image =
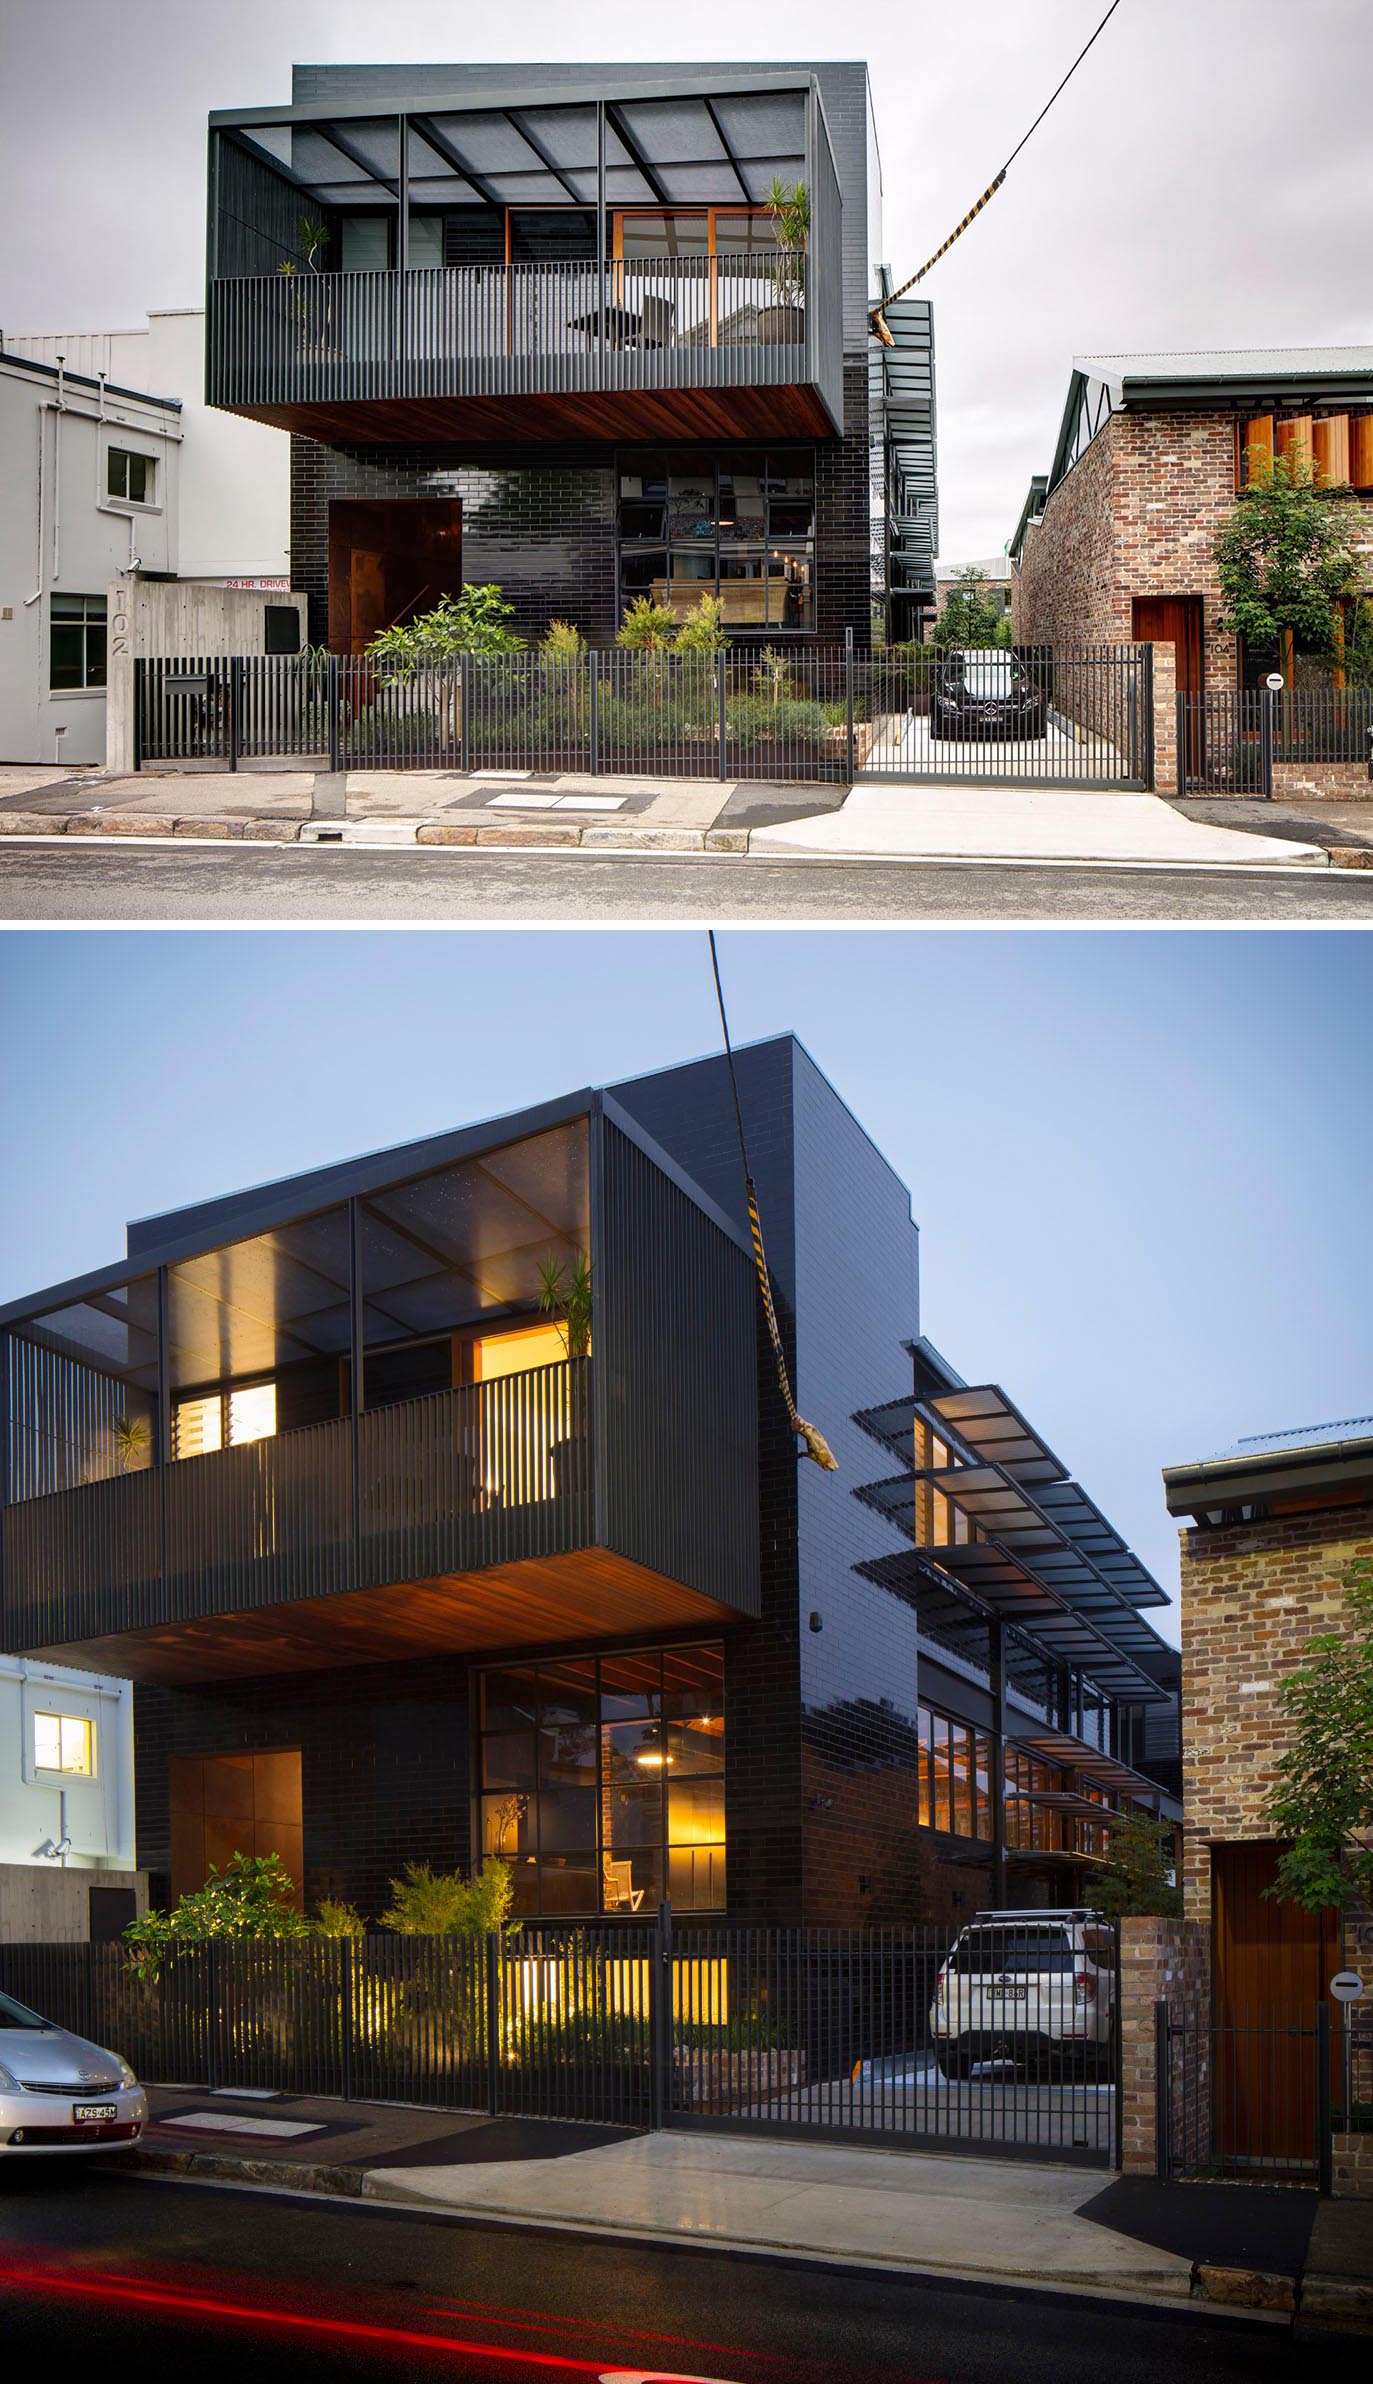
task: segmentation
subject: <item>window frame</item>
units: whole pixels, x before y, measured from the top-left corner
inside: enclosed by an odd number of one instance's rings
[[[688,555],[711,562],[709,572],[684,574],[678,584],[721,599],[727,586],[753,584],[739,568],[727,575],[723,566],[756,563],[763,619],[724,624],[733,639],[812,641],[817,636],[818,576],[818,463],[813,444],[795,450],[762,442],[698,450],[671,446],[624,446],[615,453],[615,603],[618,622],[632,597],[645,594],[671,605],[674,559]],[[737,539],[725,519],[724,482],[733,482],[738,470],[756,471],[761,497],[761,527],[757,535]],[[664,488],[660,530],[624,529],[625,510],[646,508],[653,500],[626,494],[622,481],[631,473],[645,479],[644,464],[661,465]],[[674,531],[674,482],[709,482],[710,536]],[[772,505],[795,506],[800,500],[781,483],[803,478],[810,483],[810,533],[776,532],[771,527]],[[773,604],[785,615],[785,563],[798,564],[808,619],[793,623],[768,617]],[[647,587],[626,589],[626,568],[637,560],[651,565]],[[664,595],[656,596],[653,583],[660,581]]]
[[[99,1777],[97,1724],[94,1717],[35,1705],[30,1710],[28,1719],[32,1769],[35,1779],[46,1782],[77,1780],[94,1783]],[[57,1767],[39,1760],[36,1728],[44,1721],[57,1723],[59,1736],[58,1749],[61,1758],[63,1733],[69,1724],[83,1731],[89,1760],[85,1767],[68,1767],[60,1758]]]
[[[158,457],[143,450],[119,446],[112,441],[106,444],[105,493],[102,501],[105,508],[145,512],[160,510],[157,489]],[[141,496],[133,496],[129,486],[131,476],[128,466],[142,465],[146,492]],[[120,490],[110,485],[116,459],[123,462],[125,486]]]
[[[513,1651],[502,1661],[475,1666],[471,1675],[470,1712],[472,1839],[475,1862],[501,1856],[533,1880],[533,1906],[518,1916],[537,1926],[582,1919],[644,1919],[669,1892],[673,1855],[694,1850],[708,1852],[707,1883],[711,1887],[718,1866],[723,1876],[719,1901],[676,1902],[679,1912],[718,1914],[727,1910],[729,1822],[728,1805],[728,1695],[725,1684],[726,1642],[714,1639],[577,1649],[555,1655]],[[718,1655],[722,1729],[718,1765],[682,1772],[682,1781],[719,1789],[724,1818],[722,1839],[673,1841],[670,1782],[667,1760],[653,1770],[658,1790],[656,1831],[638,1847],[612,1842],[609,1825],[612,1784],[606,1751],[615,1731],[653,1731],[665,1756],[669,1733],[691,1719],[665,1710],[672,1696],[671,1659],[696,1652]],[[578,1665],[590,1667],[594,1699],[595,1844],[589,1849],[544,1846],[540,1801],[544,1788],[544,1677]],[[544,1893],[544,1856],[588,1854],[595,1882],[595,1903],[589,1910],[548,1905]],[[532,1720],[528,1728],[511,1723],[486,1724],[485,1686],[489,1677],[509,1673],[530,1675]],[[485,1754],[488,1741],[527,1737],[532,1741],[532,1779],[528,1786],[488,1785]],[[655,1684],[643,1692],[651,1712],[615,1715],[608,1701],[630,1694],[604,1685],[603,1668],[636,1659],[656,1665]],[[639,1912],[606,1902],[606,1860],[633,1861],[639,1855],[659,1893],[645,1892]],[[486,1805],[496,1806],[498,1817],[510,1799],[523,1802],[515,1826],[530,1822],[530,1842],[524,1849],[485,1846]]]
[[[104,593],[91,594],[54,590],[49,593],[48,616],[48,695],[60,698],[105,694],[108,686],[108,599]],[[54,678],[54,640],[58,630],[79,632],[80,641],[80,675],[74,684],[62,684]],[[100,645],[98,677],[91,677],[91,632],[98,629]],[[81,605],[81,613],[59,613],[55,607]]]

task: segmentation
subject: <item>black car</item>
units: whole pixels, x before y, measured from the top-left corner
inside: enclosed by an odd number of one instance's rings
[[[931,739],[1035,739],[1044,736],[1047,724],[1047,700],[1044,690],[1033,682],[1017,657],[1005,648],[949,651],[934,679],[930,716]]]

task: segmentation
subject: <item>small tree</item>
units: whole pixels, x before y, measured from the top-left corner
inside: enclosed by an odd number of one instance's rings
[[[1292,1739],[1279,1764],[1279,1778],[1266,1803],[1266,1816],[1278,1836],[1291,1841],[1278,1863],[1275,1883],[1266,1893],[1315,1913],[1373,1893],[1373,1564],[1362,1559],[1344,1579],[1351,1627],[1317,1636],[1308,1645],[1303,1663],[1279,1686],[1278,1699],[1292,1726]]]
[[[432,1936],[474,1936],[501,1929],[507,1922],[513,1890],[509,1863],[492,1856],[470,1879],[459,1872],[437,1874],[429,1863],[406,1865],[403,1879],[391,1882],[392,1903],[381,1917],[383,1926],[399,1933]]]
[[[625,649],[651,653],[665,651],[675,643],[678,629],[677,618],[670,608],[657,604],[648,595],[640,595],[626,609],[616,639],[616,644]]]
[[[466,586],[456,598],[446,594],[430,612],[382,631],[369,643],[367,654],[384,666],[389,677],[409,677],[417,668],[441,665],[465,653],[513,654],[525,651],[525,641],[508,627],[515,610],[496,583]]]
[[[723,598],[704,592],[687,613],[681,624],[675,639],[677,651],[715,654],[729,644],[724,624],[724,605]]]
[[[1004,610],[988,600],[984,593],[988,583],[985,575],[972,565],[960,572],[932,633],[932,642],[937,646],[969,650],[1011,645],[1011,624]]]
[[[1107,1852],[1088,1876],[1084,1891],[1085,1901],[1107,1916],[1177,1916],[1182,1910],[1181,1889],[1168,1875],[1171,1864],[1171,1834],[1166,1825],[1146,1814],[1123,1815],[1110,1826]]]
[[[778,300],[781,305],[798,305],[804,294],[804,257],[808,241],[811,219],[811,202],[808,186],[799,182],[789,188],[775,177],[765,203],[776,227],[778,250],[771,269]]]
[[[302,1938],[311,1934],[311,1925],[294,1901],[294,1883],[279,1855],[251,1856],[236,1852],[222,1871],[212,1870],[203,1887],[182,1897],[169,1913],[148,1913],[123,1931],[138,1973],[148,1979],[156,1979],[165,1956],[175,1945],[217,1939],[258,1938]]]
[[[541,642],[540,651],[545,660],[555,662],[574,662],[582,660],[586,653],[586,640],[582,632],[573,624],[561,619],[551,619]]]
[[[1278,647],[1285,632],[1323,653],[1331,646],[1333,608],[1338,598],[1357,589],[1360,568],[1350,537],[1351,509],[1316,481],[1313,463],[1299,451],[1271,458],[1265,449],[1248,448],[1249,486],[1216,532],[1213,549],[1222,594],[1222,626],[1262,652]]]

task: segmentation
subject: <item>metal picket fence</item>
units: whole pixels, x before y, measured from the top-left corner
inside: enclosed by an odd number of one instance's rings
[[[1328,2003],[1295,2010],[1260,2005],[1219,2021],[1206,2014],[1177,2013],[1162,2001],[1155,2006],[1155,2060],[1157,2083],[1156,2153],[1159,2178],[1235,2177],[1268,2182],[1307,2183],[1330,2192],[1332,2127],[1338,2112],[1343,2049],[1331,2028]]]
[[[1177,724],[1180,787],[1185,794],[1269,799],[1274,795],[1277,771],[1341,766],[1373,778],[1373,689],[1295,688],[1287,690],[1223,689],[1178,693]]]
[[[851,784],[857,778],[1119,787],[1148,785],[1153,777],[1151,672],[1148,648],[1007,651],[995,661],[1013,701],[970,699],[975,716],[963,717],[956,659],[934,648],[904,647],[862,656],[850,645],[836,649],[733,648],[720,653],[612,649],[563,658],[537,653],[465,656],[440,666],[399,668],[378,658],[297,654],[135,662],[136,760],[139,766],[188,762],[227,767],[270,759],[330,769],[421,769],[462,774],[576,775]]]
[[[385,1935],[338,1939],[204,1941],[168,1952],[155,1978],[138,1975],[121,1943],[0,1947],[0,1988],[59,2024],[122,2053],[148,2081],[215,2090],[241,2088],[641,2126],[671,2126],[924,2145],[1107,2165],[1116,2154],[1118,2050],[1115,1933],[1102,1929],[1091,1986],[1073,1959],[1029,1989],[1024,1962],[1043,1968],[1042,1952],[1010,1930],[993,1947],[996,1969],[974,1980],[961,1973],[949,1932],[928,1928],[824,1930],[678,1920],[664,1907],[654,1922],[531,1925],[487,1938],[438,1940]]]

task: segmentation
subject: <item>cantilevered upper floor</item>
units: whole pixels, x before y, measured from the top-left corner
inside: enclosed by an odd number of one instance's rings
[[[500,1650],[723,1621],[759,1611],[755,1286],[747,1239],[607,1095],[585,1091],[528,1112],[130,1227],[126,1260],[0,1310],[1,1646],[154,1681],[257,1675],[446,1651]]]
[[[832,436],[843,424],[844,208],[865,219],[866,82],[863,69],[692,67],[513,67],[314,70],[313,95],[284,106],[218,111],[210,117],[207,393],[210,403],[329,442]],[[823,76],[857,77],[856,133],[832,142]],[[786,221],[768,201],[775,189],[802,198],[808,229]]]

